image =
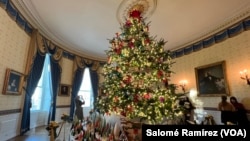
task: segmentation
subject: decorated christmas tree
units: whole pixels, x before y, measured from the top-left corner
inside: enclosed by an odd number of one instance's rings
[[[149,31],[149,23],[146,23],[139,10],[132,10],[129,16],[121,26],[122,33],[117,33],[114,38],[109,40],[111,47],[106,53],[108,57],[108,60],[103,69],[104,80],[102,86],[102,91],[98,98],[96,107],[100,112],[108,114],[113,113],[127,117],[129,119],[139,119],[143,121],[147,121],[149,123],[159,123],[165,119],[171,119],[181,115],[182,111],[177,102],[177,95],[174,93],[176,88],[174,84],[170,84],[170,74],[173,73],[170,69],[173,62],[171,56],[171,52],[164,50],[164,45],[167,43],[162,39],[156,41],[155,37],[150,36]]]

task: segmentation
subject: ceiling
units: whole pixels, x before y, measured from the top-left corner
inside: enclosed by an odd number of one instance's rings
[[[224,29],[249,16],[250,14],[250,0],[72,0],[13,0],[14,4],[19,11],[32,26],[33,28],[37,28],[42,35],[53,42],[55,44],[74,54],[97,60],[106,60],[105,50],[108,50],[110,46],[108,40],[113,38],[117,32],[121,33],[119,21],[121,18],[121,14],[128,6],[137,1],[148,1],[149,4],[155,4],[155,9],[150,8],[147,10],[151,10],[151,14],[146,15],[146,22],[150,22],[149,32],[151,36],[156,36],[156,39],[163,39],[167,42],[165,46],[165,50],[175,50],[187,46],[214,34]]]

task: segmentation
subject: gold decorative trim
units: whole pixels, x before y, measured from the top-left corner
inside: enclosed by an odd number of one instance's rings
[[[100,66],[100,62],[96,61],[94,61],[93,63],[93,67],[92,65],[91,70],[96,71],[98,70]]]
[[[62,49],[57,47],[56,49],[56,53],[53,55],[53,59],[57,61],[61,59],[63,55],[63,50]]]
[[[83,58],[78,56],[75,56],[75,63],[77,67],[76,66],[76,70],[78,67],[83,69],[85,66]]]
[[[36,39],[37,49],[38,47],[39,52],[41,52],[43,54],[47,53],[46,52],[46,48],[45,48],[43,36],[39,33],[38,32]]]

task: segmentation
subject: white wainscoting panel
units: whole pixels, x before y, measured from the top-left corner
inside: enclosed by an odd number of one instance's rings
[[[19,135],[19,130],[20,126],[19,123],[20,114],[18,113],[16,114],[12,114],[0,116],[0,141],[5,141],[18,135]]]

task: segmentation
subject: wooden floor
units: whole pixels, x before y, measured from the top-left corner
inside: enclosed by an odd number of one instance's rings
[[[6,141],[50,141],[50,138],[49,133],[46,129],[47,126],[43,126],[39,127],[32,129],[23,135],[22,136],[18,136]],[[59,136],[54,140],[57,141],[70,141],[69,137],[70,129],[71,124],[69,123],[65,123],[63,127],[62,125],[62,129],[60,124],[60,126],[61,127],[57,128],[57,134],[59,134]],[[59,132],[59,130],[60,131],[60,135]],[[60,128],[61,128],[61,132],[60,129]]]

